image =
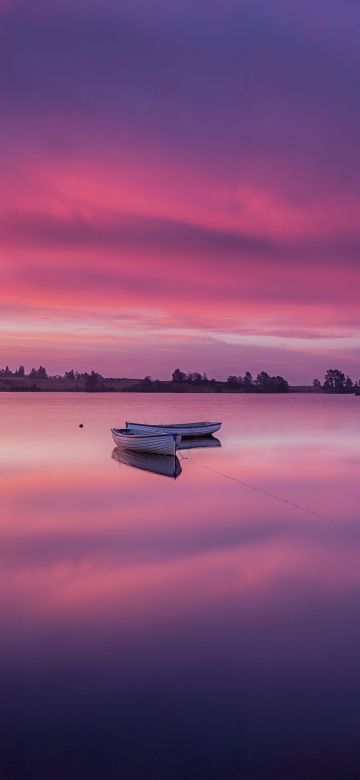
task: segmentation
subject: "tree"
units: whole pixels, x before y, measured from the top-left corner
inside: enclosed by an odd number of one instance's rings
[[[345,385],[346,381],[345,374],[341,371],[337,369],[330,369],[326,372],[324,380],[323,389],[327,392],[345,392]]]
[[[75,381],[75,376],[74,371],[73,369],[69,370],[71,371],[65,372],[65,378],[72,381]]]
[[[143,385],[145,385],[147,387],[151,386],[153,381],[151,376],[148,375],[144,377],[143,381]]]
[[[45,379],[49,377],[48,376],[45,367],[41,366],[40,366],[37,373],[37,377],[41,379]]]
[[[20,365],[18,369],[16,370],[15,375],[17,377],[24,377],[25,375],[25,370],[23,365]]]
[[[99,383],[101,378],[99,374],[98,374],[94,371],[92,371],[90,375],[87,376],[85,384],[85,390],[88,392],[94,392],[99,389]]]
[[[253,378],[250,372],[248,371],[247,371],[243,380],[243,383],[245,390],[250,390],[253,386]]]
[[[188,381],[191,383],[198,383],[202,382],[202,377],[201,373],[197,372],[189,372],[188,375]]]
[[[172,377],[172,382],[176,383],[179,382],[184,382],[186,379],[186,374],[183,372],[178,368],[173,372]]]
[[[13,374],[11,370],[10,370],[8,366],[7,365],[4,372],[4,376],[6,377],[10,377],[14,375]]]
[[[317,389],[320,389],[321,387],[321,383],[319,379],[315,378],[313,381],[313,387]]]
[[[29,375],[30,378],[37,378],[38,374],[36,369],[34,368],[32,368]]]
[[[353,382],[350,376],[348,375],[346,378],[345,385],[345,389],[349,392],[351,392],[353,389]]]
[[[270,383],[271,391],[276,392],[288,392],[289,386],[287,380],[286,380],[281,376],[270,377]]]
[[[271,383],[271,379],[269,375],[266,371],[263,371],[258,374],[256,381],[256,384],[259,389],[265,390],[269,388]]]
[[[256,381],[256,389],[260,392],[266,393],[270,393],[274,392],[279,393],[288,392],[289,386],[287,380],[280,376],[270,376],[267,372],[263,371],[258,374]]]
[[[233,375],[229,375],[227,379],[227,382],[230,387],[235,388],[238,384],[238,380],[237,376]]]

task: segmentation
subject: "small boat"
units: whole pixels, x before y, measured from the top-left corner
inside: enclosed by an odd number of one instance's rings
[[[111,428],[113,439],[116,445],[128,450],[142,452],[153,452],[165,455],[170,455],[175,456],[176,450],[181,440],[180,436],[174,433],[158,432],[140,432],[130,429]]]
[[[194,438],[182,439],[178,446],[178,450],[186,450],[202,448],[216,448],[221,447],[221,443],[219,439],[213,436],[203,437]]]
[[[170,477],[175,479],[181,474],[182,470],[181,464],[177,456],[164,455],[151,452],[140,452],[130,451],[116,447],[113,451],[112,458],[118,462],[135,468],[153,473],[162,476]]]
[[[160,432],[180,435],[183,438],[195,438],[204,436],[208,436],[218,431],[221,427],[221,422],[198,422],[190,423],[168,424],[156,424],[158,425],[126,422],[126,429],[144,433],[151,433]]]

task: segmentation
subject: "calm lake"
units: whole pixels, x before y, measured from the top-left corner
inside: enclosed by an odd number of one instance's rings
[[[0,779],[7,780],[276,780],[348,779],[360,777],[360,497],[360,398],[335,396],[9,394],[0,394],[1,451],[0,598]],[[179,458],[180,475],[175,479],[115,460],[110,428],[127,420],[144,421],[222,420],[221,447],[183,450]]]

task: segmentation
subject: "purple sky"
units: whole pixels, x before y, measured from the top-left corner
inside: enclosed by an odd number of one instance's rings
[[[219,2],[74,0],[0,1],[1,178],[0,245],[0,364],[45,364],[51,372],[95,368],[108,375],[167,376],[177,366],[218,376],[262,369],[286,375],[291,381],[308,381],[335,366],[360,377],[359,279],[360,125],[359,81],[360,65],[360,6],[355,0],[302,2],[301,6],[278,1]]]

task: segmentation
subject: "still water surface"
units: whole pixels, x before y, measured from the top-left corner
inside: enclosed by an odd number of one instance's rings
[[[360,528],[359,505],[360,447],[360,401],[359,397],[194,395],[140,395],[0,394],[0,509],[0,626],[0,780],[214,780],[293,780],[360,777]],[[222,419],[221,447],[183,451],[177,480],[132,467],[111,457],[114,449],[109,428],[128,419],[143,421],[203,419]]]

